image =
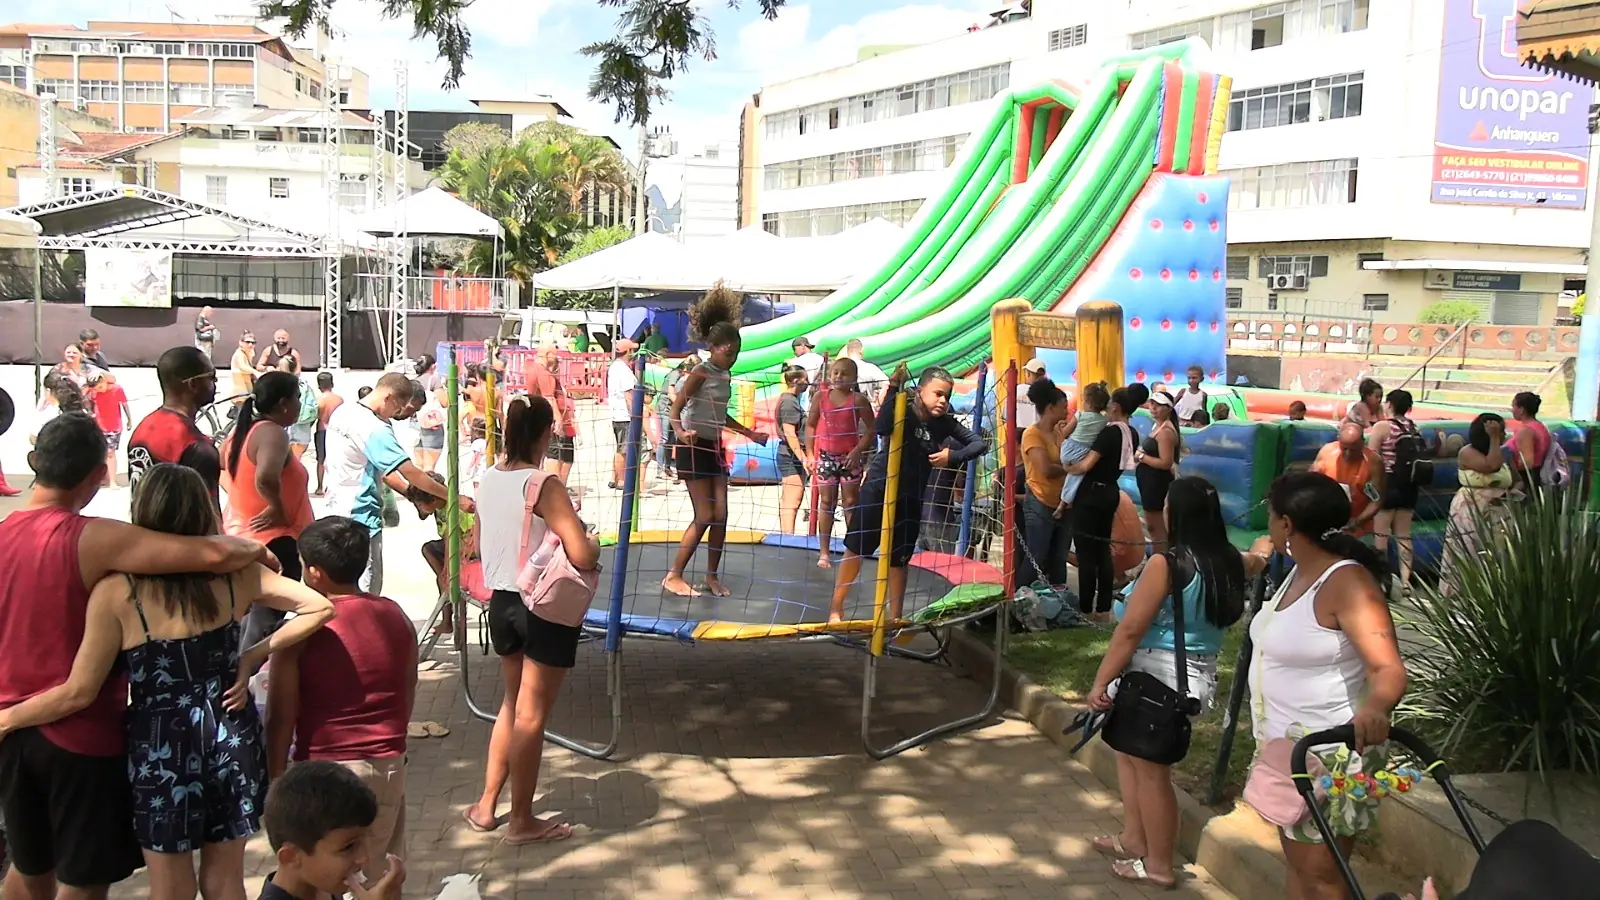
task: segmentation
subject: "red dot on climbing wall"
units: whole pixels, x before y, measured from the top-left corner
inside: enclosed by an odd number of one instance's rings
[[[1219,231],[1220,227],[1219,221],[1215,219],[1212,219],[1209,224],[1209,229],[1214,232]]]
[[[1139,382],[1144,382],[1146,379],[1146,374],[1145,370],[1137,370],[1135,373],[1135,380]]]
[[[1203,191],[1197,193],[1197,198],[1196,198],[1199,203],[1204,204],[1208,202],[1208,195]]]
[[[1198,330],[1198,321],[1191,319],[1187,324],[1188,330],[1192,332]]]
[[[1194,221],[1186,219],[1183,223],[1183,229],[1186,231],[1194,231]]]
[[[1219,330],[1219,322],[1213,321],[1210,325],[1210,331],[1214,333]]]
[[[1166,331],[1171,331],[1172,323],[1169,318],[1163,318],[1160,324],[1161,330]]]
[[[1200,276],[1198,269],[1191,269],[1188,274],[1189,280],[1194,281],[1198,281]]]
[[[1209,375],[1210,379],[1214,381],[1220,379],[1220,373],[1214,370]]]
[[[1157,219],[1152,219],[1150,223],[1151,230],[1159,230],[1162,228],[1162,224],[1161,220]]]
[[[1221,281],[1223,277],[1222,269],[1213,269],[1212,274],[1212,281]]]
[[[1172,275],[1171,270],[1163,267],[1159,274],[1160,278],[1165,281],[1171,279]]]
[[[1128,327],[1135,330],[1141,327],[1141,319],[1137,317],[1132,317],[1128,323]]]
[[[1138,267],[1130,268],[1129,275],[1130,279],[1137,280],[1141,278],[1143,273]]]
[[[1170,370],[1163,373],[1163,381],[1170,382],[1174,380],[1174,373]]]

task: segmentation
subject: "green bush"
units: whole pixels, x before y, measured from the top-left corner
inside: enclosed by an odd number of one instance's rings
[[[1482,317],[1482,309],[1477,305],[1469,301],[1459,300],[1436,301],[1423,309],[1420,320],[1427,324],[1439,324],[1458,325],[1478,322]]]
[[[1582,317],[1585,313],[1587,294],[1585,293],[1579,295],[1571,307],[1571,315],[1578,317]]]
[[[1459,771],[1532,771],[1549,786],[1547,775],[1562,769],[1590,775],[1600,771],[1600,522],[1583,509],[1570,489],[1571,500],[1540,500],[1516,504],[1502,523],[1480,525],[1478,548],[1453,534],[1446,537],[1449,556],[1438,588],[1426,592],[1402,619],[1401,635],[1412,629],[1416,645],[1405,648],[1411,685],[1401,717],[1437,743],[1436,749]]]

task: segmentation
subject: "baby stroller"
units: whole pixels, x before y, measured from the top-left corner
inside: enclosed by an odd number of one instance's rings
[[[1440,758],[1424,741],[1405,729],[1392,727],[1389,739],[1401,745],[1416,758],[1419,769],[1433,777],[1460,821],[1468,839],[1479,855],[1470,885],[1455,896],[1459,900],[1567,900],[1595,896],[1595,885],[1600,884],[1600,862],[1549,824],[1532,819],[1514,823],[1486,844]],[[1308,775],[1306,759],[1312,747],[1339,744],[1355,747],[1354,727],[1348,725],[1306,735],[1297,742],[1291,754],[1291,771],[1295,786],[1309,807],[1311,817],[1335,861],[1354,900],[1366,900],[1350,862],[1334,839],[1334,830],[1315,798],[1316,781]],[[1398,896],[1388,892],[1376,900],[1399,900]]]

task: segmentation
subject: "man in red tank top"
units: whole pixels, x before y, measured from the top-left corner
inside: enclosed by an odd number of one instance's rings
[[[84,517],[80,513],[102,487],[106,466],[105,443],[98,424],[89,416],[68,414],[44,425],[29,460],[37,476],[29,502],[0,522],[0,658],[0,801],[14,870],[7,877],[6,896],[43,900],[55,897],[58,884],[85,898],[104,897],[107,888],[144,864],[135,837],[123,733],[127,691],[127,674],[113,674],[84,709],[45,727],[12,729],[7,716],[10,707],[66,681],[83,637],[90,589],[114,571],[144,574],[235,571],[267,557],[263,544],[229,537],[182,537],[152,532],[117,521]]]
[[[269,777],[276,778],[286,770],[292,743],[295,761],[320,760],[337,762],[354,772],[376,794],[379,810],[369,829],[369,884],[384,875],[387,855],[405,858],[405,753],[417,677],[417,637],[409,617],[393,600],[360,591],[358,584],[368,562],[369,528],[349,518],[329,515],[308,526],[298,539],[306,584],[333,600],[336,618],[309,640],[275,655],[268,671],[267,741]]]
[[[176,347],[163,352],[157,363],[157,372],[163,395],[163,405],[140,421],[129,439],[128,450],[130,488],[136,491],[145,470],[158,463],[175,463],[195,469],[212,489],[213,497],[217,497],[221,468],[220,457],[215,445],[195,424],[196,414],[215,399],[217,382],[214,366],[203,352],[192,347]]]

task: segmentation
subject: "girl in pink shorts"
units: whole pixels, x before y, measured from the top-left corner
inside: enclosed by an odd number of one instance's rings
[[[831,568],[830,551],[835,504],[842,499],[847,516],[857,500],[867,458],[873,448],[874,428],[872,405],[857,387],[858,371],[854,360],[841,357],[830,364],[825,389],[819,392],[809,411],[806,427],[808,458],[806,462],[818,486],[819,500],[817,531],[819,547],[818,567]]]

